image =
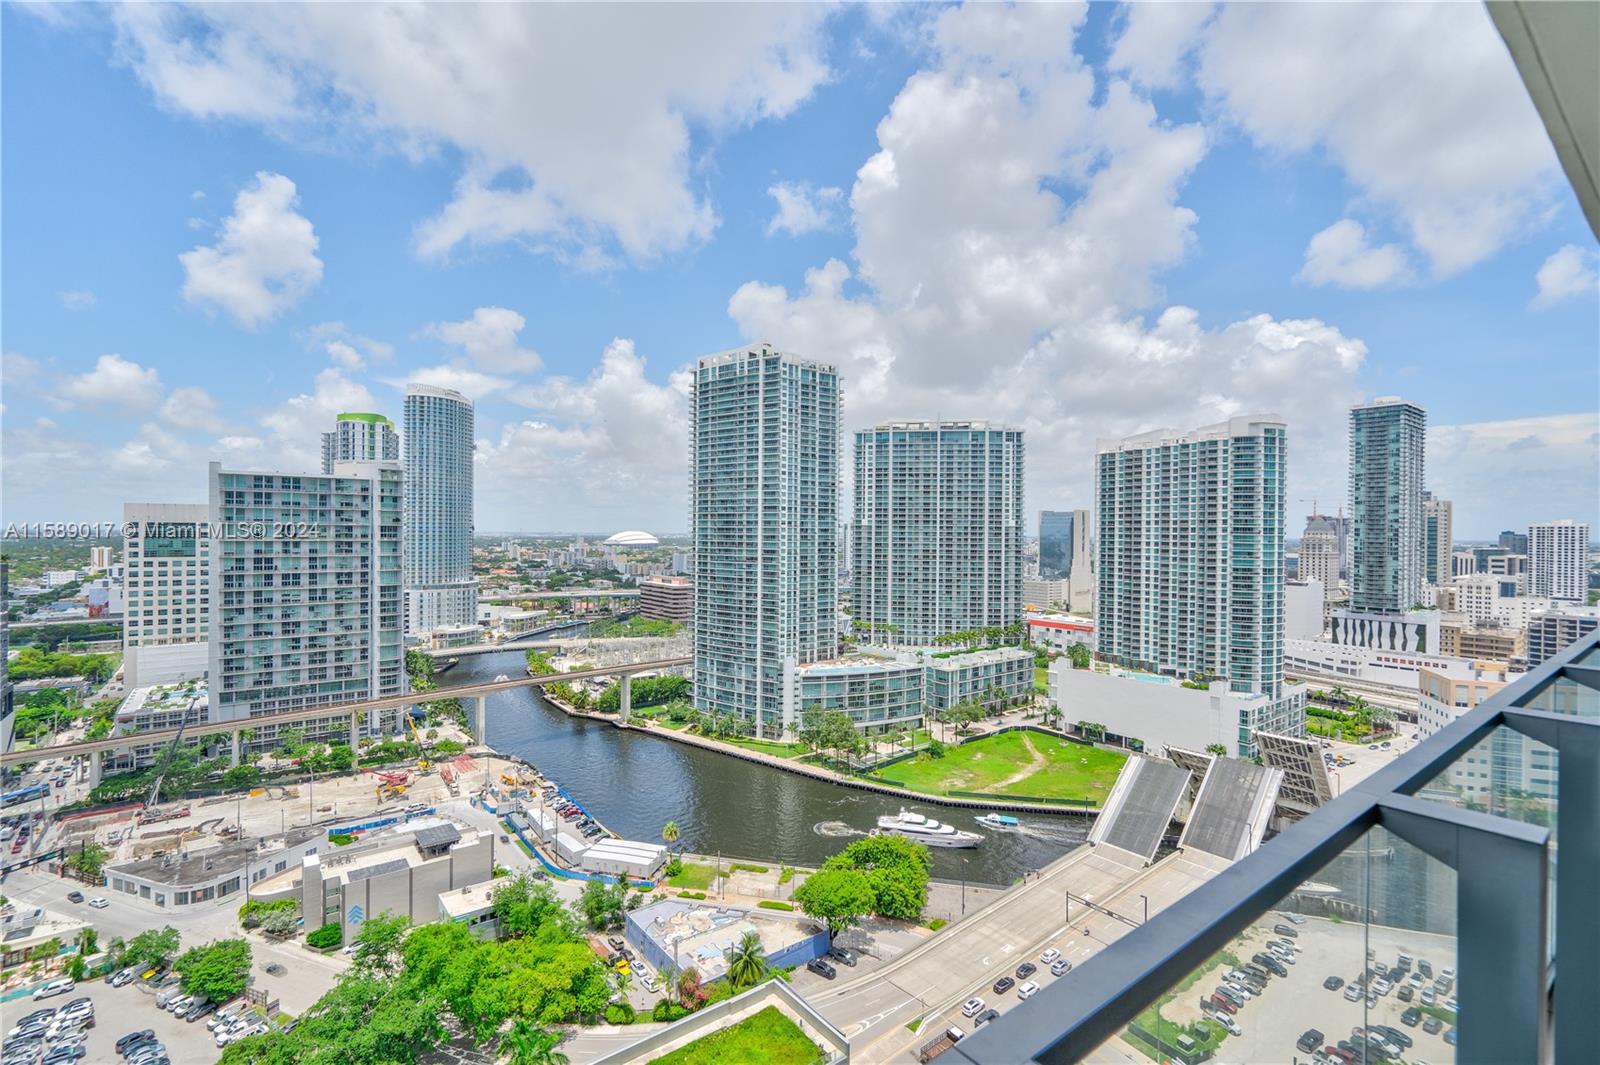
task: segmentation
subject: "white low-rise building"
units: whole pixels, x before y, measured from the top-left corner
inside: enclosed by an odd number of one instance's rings
[[[1025,620],[1029,643],[1034,646],[1063,651],[1074,645],[1086,645],[1093,651],[1095,643],[1095,623],[1093,618],[1064,614],[1029,615]]]
[[[1104,726],[1109,737],[1142,741],[1146,753],[1159,754],[1170,746],[1197,752],[1220,743],[1230,756],[1254,757],[1257,752],[1254,732],[1261,731],[1293,736],[1304,735],[1306,690],[1302,685],[1285,684],[1283,695],[1276,699],[1263,694],[1230,692],[1226,681],[1212,681],[1207,687],[1169,677],[1128,670],[1098,662],[1089,670],[1074,669],[1067,659],[1057,659],[1049,669],[1050,699],[1068,725],[1086,721]]]

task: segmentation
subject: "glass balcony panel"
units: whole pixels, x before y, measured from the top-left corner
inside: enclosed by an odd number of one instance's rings
[[[1520,703],[1524,708],[1587,718],[1600,717],[1600,691],[1567,677],[1559,677],[1536,694]]]
[[[1327,1060],[1351,1065],[1386,1060],[1440,1064],[1455,1062],[1453,998],[1456,960],[1455,871],[1381,828],[1375,828],[1303,883],[1213,957],[1146,1008],[1132,1023],[1086,1058],[1094,1062],[1302,1061]]]

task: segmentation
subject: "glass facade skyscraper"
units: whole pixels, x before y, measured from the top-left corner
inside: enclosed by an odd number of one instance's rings
[[[1424,491],[1426,414],[1423,408],[1392,396],[1351,408],[1349,432],[1349,494],[1352,555],[1350,609],[1355,612],[1396,615],[1420,604],[1426,572],[1426,536],[1423,501]]]
[[[406,386],[404,414],[405,486],[405,588],[407,633],[422,636],[438,628],[477,624],[477,584],[472,574],[474,406],[466,396],[452,390],[415,383]]]
[[[792,734],[801,713],[796,666],[836,656],[839,646],[837,615],[840,392],[834,367],[781,353],[764,343],[700,358],[691,395],[691,516],[694,547],[694,695],[696,708],[709,714],[731,714],[752,723],[760,735]]]
[[[939,635],[1016,623],[1021,620],[1024,463],[1023,431],[981,422],[892,422],[855,433],[853,600],[856,628],[863,640],[893,644],[927,644]]]
[[[1042,511],[1039,516],[1039,577],[1043,580],[1063,580],[1069,578],[1072,572],[1075,511]]]
[[[1281,695],[1285,597],[1283,567],[1287,427],[1281,419],[1265,415],[1235,418],[1185,434],[1161,430],[1100,444],[1097,459],[1098,557],[1096,598],[1097,648],[1101,656],[1129,667],[1183,678],[1201,672],[1227,681],[1231,691]]]
[[[401,458],[400,440],[393,424],[387,417],[373,413],[348,412],[337,415],[335,429],[322,435],[322,473],[332,474],[335,462],[362,461],[384,461],[399,462]]]

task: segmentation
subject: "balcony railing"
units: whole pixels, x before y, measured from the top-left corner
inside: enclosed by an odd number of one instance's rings
[[[1271,913],[1364,843],[1380,837],[1440,874],[1394,885],[1385,899],[1372,893],[1372,872],[1345,920],[1364,926],[1360,944],[1392,943],[1406,935],[1431,943],[1436,954],[1455,950],[1456,985],[1442,994],[1454,994],[1454,1052],[1457,1063],[1592,1063],[1600,1045],[1600,916],[1594,886],[1600,883],[1600,632],[1525,675],[1149,920],[1021,1005],[962,1041],[945,1056],[979,1065],[1139,1059],[1134,1047],[1100,1048],[1133,1025],[1134,1039],[1152,1036],[1149,1021],[1172,1030],[1156,1007],[1190,992],[1185,980],[1235,950],[1260,919],[1273,929]],[[1492,748],[1500,772],[1537,774],[1540,764],[1504,765],[1498,751],[1531,745],[1553,748],[1557,765],[1552,794],[1529,816],[1529,780],[1517,779],[1498,801],[1490,785],[1489,813],[1453,804],[1440,786],[1476,752],[1475,767]],[[1341,996],[1314,983],[1303,995],[1264,999],[1246,1026],[1276,1023],[1271,1011],[1304,1010],[1305,1028],[1333,1029],[1319,1044],[1347,1038],[1336,1026],[1315,1023]],[[1451,907],[1454,911],[1453,940],[1415,929]],[[1184,1047],[1154,1046],[1161,1060],[1205,1060],[1195,1053],[1190,1025]],[[1352,962],[1364,979],[1382,953],[1359,950]],[[1372,903],[1409,908],[1413,924],[1380,912]],[[1297,1058],[1292,1044],[1272,1048],[1272,1060]],[[1241,1060],[1225,1040],[1214,1055],[1221,1060]],[[1332,963],[1299,977],[1327,976]],[[1336,917],[1321,927],[1332,934],[1342,922]]]

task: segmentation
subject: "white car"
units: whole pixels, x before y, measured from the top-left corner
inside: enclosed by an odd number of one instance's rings
[[[1040,990],[1040,986],[1032,980],[1028,980],[1019,985],[1017,989],[1018,998],[1021,1000],[1026,1000],[1034,996]]]
[[[1050,964],[1050,972],[1055,976],[1061,976],[1070,971],[1072,967],[1072,963],[1063,957]]]
[[[1040,957],[1041,964],[1049,965],[1053,963],[1060,958],[1060,951],[1054,948],[1045,950]]]
[[[102,909],[108,907],[109,903],[106,898],[97,896],[90,899],[89,904],[91,908]]]
[[[1242,984],[1236,981],[1225,981],[1221,986],[1237,995],[1248,1003],[1254,996],[1252,992]]]
[[[962,1009],[963,1015],[970,1018],[983,1011],[985,1007],[985,1001],[980,997],[972,997],[964,1003]]]
[[[65,978],[49,982],[34,991],[31,997],[35,1000],[39,1000],[70,992],[75,986],[75,980]]]
[[[1242,1030],[1235,1020],[1224,1011],[1219,1009],[1210,1015],[1211,1020],[1223,1027],[1236,1037],[1242,1035]]]
[[[654,975],[646,973],[641,978],[641,983],[645,990],[652,993],[658,993],[661,989],[661,985]]]

